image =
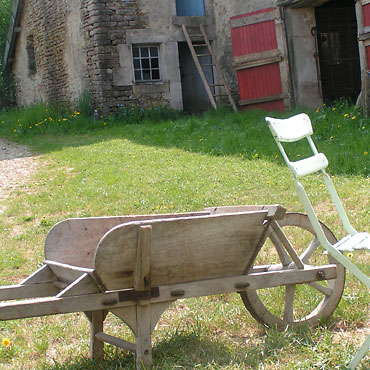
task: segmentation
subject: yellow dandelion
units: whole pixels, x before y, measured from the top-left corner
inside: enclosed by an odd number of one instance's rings
[[[333,140],[334,138],[334,136],[330,136],[330,140]]]
[[[200,138],[200,142],[204,141],[203,140],[203,138]]]
[[[347,258],[352,258],[353,256],[353,254],[352,253],[348,253],[346,254]]]
[[[255,157],[253,158],[258,158],[259,154],[257,153],[256,152],[253,156]]]
[[[61,119],[64,121],[67,121],[67,119],[65,118]]]
[[[2,345],[6,347],[10,346],[12,343],[8,338],[3,338],[2,341]]]
[[[368,151],[366,151],[365,150],[364,155],[368,155]]]
[[[352,116],[351,120],[352,119],[353,121],[356,117],[357,116]]]
[[[364,126],[362,126],[362,130],[365,130],[366,127]]]
[[[345,114],[344,115],[345,118],[349,117],[349,114],[347,113]]]
[[[332,111],[335,111],[336,110],[335,106],[333,109],[332,107]]]

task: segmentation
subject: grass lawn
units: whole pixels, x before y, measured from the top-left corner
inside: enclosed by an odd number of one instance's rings
[[[232,113],[228,112],[210,113],[200,117],[189,117],[161,112],[142,117],[136,112],[119,119],[88,120],[75,112],[68,114],[39,106],[26,110],[0,114],[0,136],[28,145],[35,153],[40,154],[40,168],[26,186],[16,188],[8,199],[2,203],[7,209],[0,216],[0,280],[3,285],[17,283],[36,270],[43,260],[43,242],[49,229],[58,221],[71,217],[163,213],[195,211],[211,206],[250,204],[282,204],[291,212],[302,212],[302,207],[295,193],[291,176],[283,162],[264,120],[265,112]],[[332,317],[316,328],[302,328],[279,331],[264,328],[252,318],[237,293],[176,301],[163,315],[153,335],[155,369],[239,370],[244,369],[339,369],[341,365],[349,362],[361,341],[370,331],[368,312],[370,298],[365,289],[348,274],[343,297]],[[105,362],[88,361],[89,325],[82,313],[5,322],[0,322],[0,338],[10,338],[12,347],[0,346],[0,369],[134,369],[134,355],[107,345]],[[329,158],[329,170],[353,225],[360,231],[370,231],[370,120],[362,118],[356,108],[339,103],[335,108],[322,107],[316,111],[308,111],[313,121],[316,145]],[[306,181],[319,217],[340,238],[345,234],[316,175]],[[115,316],[109,315],[106,324],[106,332],[133,341],[132,334]],[[368,256],[361,255],[355,259],[369,273]],[[305,155],[306,147],[293,147],[297,158]],[[362,369],[370,368],[370,354],[362,363]],[[302,306],[308,305],[303,296]]]

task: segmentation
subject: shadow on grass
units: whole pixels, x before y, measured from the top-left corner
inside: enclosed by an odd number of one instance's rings
[[[199,153],[216,156],[237,156],[246,160],[261,158],[285,166],[274,140],[264,120],[267,112],[259,110],[235,113],[226,111],[208,112],[201,116],[188,116],[177,118],[173,120],[149,120],[138,123],[128,123],[123,121],[103,122],[91,122],[91,129],[86,125],[82,131],[72,127],[65,132],[57,133],[50,133],[46,132],[42,135],[24,136],[18,137],[22,142],[30,145],[38,152],[45,153],[53,151],[58,151],[66,147],[78,147],[118,139],[126,139],[139,145],[164,148],[175,148],[190,152]],[[358,175],[370,176],[370,162],[364,154],[369,152],[368,144],[369,136],[365,131],[355,126],[343,129],[329,124],[321,118],[314,117],[313,121],[315,133],[314,138],[319,150],[326,154],[330,163],[328,171],[332,174]],[[311,153],[306,142],[295,146],[287,154],[302,158]],[[289,116],[299,113],[291,111],[283,115]],[[269,112],[273,116],[278,117],[282,115]]]
[[[187,370],[200,369],[222,369],[234,364],[237,368],[254,369],[268,357],[272,353],[268,351],[264,351],[263,346],[256,344],[247,344],[241,343],[236,352],[225,344],[217,341],[217,337],[213,340],[202,339],[196,334],[191,333],[189,334],[176,334],[162,341],[153,347],[153,360],[154,364],[153,369],[158,370],[170,370],[175,368]],[[106,347],[105,358],[103,361],[91,361],[85,358],[81,359],[76,359],[64,364],[45,365],[42,369],[49,370],[96,370],[105,369],[114,370],[116,369],[135,370],[135,355],[110,346]]]

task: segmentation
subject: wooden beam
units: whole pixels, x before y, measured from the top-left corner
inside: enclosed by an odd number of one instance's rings
[[[307,284],[311,282],[319,281],[325,278],[325,280],[335,279],[337,275],[337,269],[336,265],[325,265],[323,266],[307,266],[302,270],[289,270],[271,271],[238,276],[228,277],[184,283],[159,286],[159,296],[150,298],[150,303],[154,303],[174,301],[179,298],[187,298],[239,291],[241,285],[253,290],[275,287],[283,285],[296,284]],[[137,301],[120,301],[120,294],[126,290],[118,290],[110,292],[90,294],[68,297],[55,297],[32,299],[18,302],[8,302],[0,303],[0,320],[7,320],[76,312],[93,311],[137,305]],[[172,292],[184,292],[181,295],[173,296]]]
[[[289,94],[278,94],[280,95],[275,95],[257,98],[255,99],[251,99],[241,100],[239,103],[239,104],[244,106],[249,105],[256,104],[273,101],[288,99],[289,98]]]
[[[118,338],[107,334],[102,332],[98,332],[95,336],[98,340],[115,346],[131,352],[136,352],[136,346],[135,344]]]
[[[32,298],[47,297],[54,296],[60,291],[51,281],[50,283],[42,283],[30,285],[20,285],[4,286],[0,287],[0,301]]]
[[[142,291],[150,289],[151,285],[151,241],[152,225],[147,225],[143,226],[138,226],[138,239],[136,261],[134,280],[134,290],[138,291]]]
[[[272,11],[251,16],[234,19],[231,20],[231,28],[235,28],[258,23],[274,20],[280,16],[279,11],[279,9],[277,9]]]

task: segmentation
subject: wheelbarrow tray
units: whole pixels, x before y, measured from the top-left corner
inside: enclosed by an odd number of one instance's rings
[[[45,261],[41,268],[18,285],[0,287],[0,300],[24,300],[0,303],[0,320],[5,320],[84,311],[91,323],[90,356],[95,359],[103,354],[103,341],[135,352],[138,369],[144,364],[146,368],[152,366],[151,343],[151,333],[164,310],[177,299],[271,287],[282,285],[318,281],[323,274],[326,279],[334,279],[336,275],[336,265],[308,267],[300,270],[260,271],[252,270],[253,263],[268,234],[271,222],[284,216],[285,209],[279,205],[267,206],[246,206],[209,208],[202,212],[177,214],[72,219],[59,222],[50,231],[45,242]],[[103,332],[103,322],[109,310],[120,318],[133,330],[137,343],[129,343],[107,335]]]

